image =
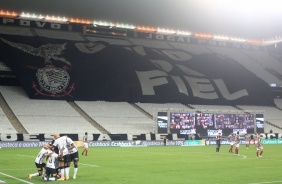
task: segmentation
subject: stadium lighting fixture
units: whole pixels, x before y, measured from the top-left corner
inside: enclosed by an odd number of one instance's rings
[[[135,29],[136,27],[132,25],[124,24],[118,24],[117,22],[116,27],[120,28],[129,29]]]
[[[213,39],[218,40],[230,40],[230,37],[227,36],[215,35],[214,34]]]
[[[138,26],[134,29],[138,31],[151,32],[156,32],[157,30],[157,29],[149,27],[139,26]]]
[[[188,36],[193,34],[191,32],[181,31],[178,30],[176,33],[176,35],[183,35]]]
[[[159,28],[157,28],[157,33],[171,34],[176,34],[176,31],[167,29]]]
[[[240,42],[245,42],[246,40],[247,39],[239,38],[231,37],[230,39],[231,41]]]
[[[18,16],[18,14],[14,12],[5,11],[1,10],[0,13],[1,17],[2,16],[14,17]]]
[[[245,41],[248,43],[253,44],[259,45],[263,42],[260,40],[250,39]]]
[[[68,20],[70,21],[69,22],[83,24],[91,24],[91,21],[87,20],[80,19],[76,18],[77,19],[72,18]]]
[[[211,34],[195,33],[194,36],[200,38],[204,38],[208,39],[213,38],[213,35]]]
[[[93,23],[94,26],[106,26],[110,28],[114,28],[133,29],[137,31],[144,32],[149,32],[165,34],[169,34],[191,36],[206,39],[222,40],[226,40],[236,42],[245,42],[250,44],[261,45],[269,45],[278,43],[282,41],[282,37],[277,37],[265,40],[259,39],[260,40],[250,39],[246,39],[226,36],[209,34],[199,33],[191,33],[191,32],[168,29],[160,28],[154,28],[150,27],[129,25],[130,24],[117,23],[115,24],[111,22],[95,21],[91,22],[88,20],[73,18],[69,19],[65,17],[53,16],[48,16],[50,15],[45,16],[28,13],[23,12],[19,14],[14,12],[0,10],[0,17],[20,17],[24,19],[36,19],[49,21],[62,22],[67,22],[85,24],[89,24]],[[232,10],[238,9],[247,10],[249,14],[254,9],[258,9],[261,11],[263,10],[262,14],[266,14],[267,10],[275,11],[279,9],[281,10],[282,6],[278,6],[282,2],[279,0],[247,0],[249,1],[243,0],[215,0],[206,3],[211,3],[214,5],[218,5],[218,7],[226,7],[226,9],[234,7]]]

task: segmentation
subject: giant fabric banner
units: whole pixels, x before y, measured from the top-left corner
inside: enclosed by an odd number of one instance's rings
[[[195,55],[180,49],[171,49],[151,48],[138,45],[129,46],[119,45],[111,45],[105,42],[82,42],[52,39],[43,37],[33,37],[2,35],[0,33],[1,54],[0,59],[6,63],[13,71],[24,88],[30,98],[37,99],[82,100],[93,100],[118,101],[156,103],[167,103],[172,102],[196,104],[226,104],[231,105],[236,104],[273,105],[273,101],[270,89],[267,83],[258,78],[252,73],[237,62],[214,53],[210,53]]]

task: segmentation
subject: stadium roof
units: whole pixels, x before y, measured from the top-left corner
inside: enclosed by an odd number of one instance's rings
[[[280,22],[282,15],[282,1],[278,0],[216,0],[178,0],[174,1],[168,0],[144,0],[140,1],[132,0],[107,0],[103,1],[99,0],[40,0],[27,0],[23,1],[13,0],[1,0],[0,9],[21,12],[27,12],[46,15],[54,15],[64,17],[74,17],[91,20],[101,20],[107,22],[123,23],[131,25],[144,26],[159,28],[170,30],[171,29],[197,33],[206,34],[211,34],[224,36],[226,35],[240,38],[257,39],[268,39],[282,36],[282,25]]]

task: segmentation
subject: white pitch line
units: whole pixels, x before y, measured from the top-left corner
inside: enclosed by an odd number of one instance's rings
[[[89,164],[85,164],[78,162],[79,165],[82,165],[95,167],[99,167],[100,166]]]
[[[248,183],[251,184],[268,184],[277,183],[281,183],[282,181],[268,181],[270,182],[266,182],[252,183]]]
[[[0,172],[0,174],[11,178],[28,184],[33,184],[33,183],[20,179],[7,174]]]
[[[22,170],[33,169],[35,168],[23,168],[21,169],[0,169],[2,171],[9,171],[9,170],[13,171]]]
[[[25,155],[17,154],[18,156],[29,157],[36,158],[33,156]]]

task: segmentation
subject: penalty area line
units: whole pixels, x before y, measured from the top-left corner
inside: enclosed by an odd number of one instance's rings
[[[28,184],[33,184],[33,183],[23,180],[19,178],[17,178],[13,176],[0,172],[0,174],[11,178]]]

